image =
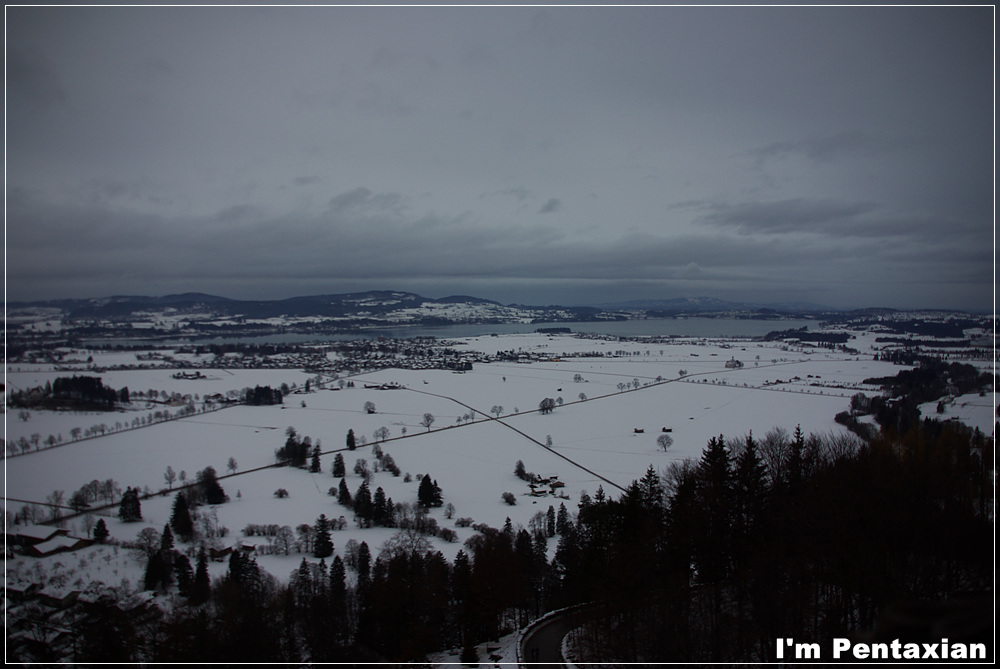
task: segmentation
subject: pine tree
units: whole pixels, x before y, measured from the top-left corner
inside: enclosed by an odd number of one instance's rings
[[[353,508],[352,497],[347,486],[345,478],[341,478],[338,488],[338,502],[339,504]]]
[[[329,586],[327,590],[330,616],[327,627],[328,633],[332,635],[332,641],[335,646],[342,646],[346,644],[347,599],[346,576],[346,570],[342,559],[338,556],[334,556],[329,572]]]
[[[356,440],[355,435],[353,429],[349,429],[346,439],[346,444],[348,449],[352,451],[356,449]]]
[[[642,499],[644,506],[648,509],[662,509],[663,505],[663,490],[659,475],[657,474],[652,465],[650,465],[645,475],[640,481]]]
[[[568,511],[564,503],[560,503],[560,506],[558,510],[556,522],[556,533],[563,536],[566,532],[570,524]]]
[[[432,480],[428,474],[425,474],[418,488],[418,504],[426,508],[435,507],[439,507],[443,505],[443,501],[441,489],[437,484],[436,480]]]
[[[765,467],[757,451],[757,447],[751,433],[747,438],[744,449],[737,458],[733,482],[734,506],[734,530],[736,535],[745,535],[750,532],[755,522],[763,510],[764,500],[766,493]]]
[[[362,526],[366,527],[370,527],[373,515],[373,507],[371,494],[367,482],[363,481],[356,493],[353,500],[354,510]]]
[[[794,435],[789,454],[787,468],[789,485],[793,487],[797,486],[803,478],[804,472],[804,460],[803,455],[805,444],[805,440],[800,425],[797,425]]]
[[[555,536],[556,532],[556,515],[554,507],[550,505],[546,513],[546,534],[549,538]]]
[[[144,576],[144,590],[153,590],[161,586],[165,589],[169,585],[171,578],[171,571],[168,566],[164,551],[156,551],[150,558],[147,564]]]
[[[704,451],[698,467],[698,491],[699,505],[704,516],[704,525],[698,537],[699,550],[697,557],[699,575],[704,582],[719,582],[725,575],[728,565],[731,513],[731,466],[730,457],[725,445],[724,439],[721,435],[717,438],[711,438]]]
[[[701,516],[699,532],[695,539],[694,556],[699,578],[702,583],[713,585],[710,593],[711,607],[710,632],[713,651],[712,659],[717,661],[722,651],[722,584],[729,571],[731,552],[731,469],[730,457],[722,435],[718,438],[712,437],[704,451],[698,466],[698,505]]]
[[[161,537],[161,545],[160,550],[165,553],[171,551],[175,546],[173,533],[171,531],[169,523],[164,525],[164,528]]]
[[[385,506],[384,527],[396,527],[395,516],[395,509],[393,501],[391,497],[387,497]]]
[[[313,583],[311,570],[305,557],[303,557],[298,568],[292,575],[290,586],[293,594],[296,606],[304,611],[310,609],[313,592]]]
[[[318,441],[317,442],[313,449],[309,471],[312,473],[318,473],[321,471],[320,452],[320,445]]]
[[[207,563],[208,561],[204,546],[199,551],[197,558],[196,568],[190,596],[189,602],[196,605],[207,601],[211,592],[211,587]]]
[[[198,482],[207,504],[213,505],[225,503],[228,499],[218,481],[216,472],[214,468],[210,466],[197,473],[197,478]]]
[[[173,531],[181,541],[188,542],[193,538],[194,532],[194,527],[190,514],[186,496],[183,492],[179,492],[175,498],[170,519],[170,525]]]
[[[370,550],[366,542],[362,542],[359,547],[357,558],[357,570],[359,582],[363,581],[367,581],[370,579],[371,557]]]
[[[378,487],[373,498],[372,520],[374,525],[379,526],[388,526],[386,523],[387,509],[386,505],[387,501],[384,491],[381,487]]]
[[[337,611],[338,607],[343,607],[346,602],[346,570],[343,561],[339,555],[335,555],[332,562],[329,573],[329,588],[328,592],[329,598],[334,610]]]
[[[119,507],[119,518],[124,522],[137,522],[142,520],[141,507],[137,491],[129,486],[125,493],[123,493]]]
[[[181,596],[190,597],[192,587],[194,580],[194,572],[189,559],[186,555],[181,554],[177,558],[174,564],[174,575],[178,588],[178,592]]]
[[[343,478],[346,474],[346,468],[344,459],[341,453],[337,453],[334,458],[332,473],[334,478]]]
[[[109,534],[106,524],[103,518],[99,518],[93,531],[94,539],[99,543],[104,543]]]
[[[754,530],[763,514],[766,494],[765,467],[757,452],[757,447],[751,433],[746,440],[744,448],[737,458],[733,478],[733,509],[732,556],[736,597],[737,623],[744,621],[749,595],[749,583],[752,579],[754,555],[760,553],[759,546],[755,544]],[[745,624],[737,624],[736,631],[738,653],[742,656],[747,652],[748,637]]]
[[[324,513],[317,520],[315,525],[316,535],[314,543],[314,556],[318,558],[324,558],[333,554],[334,548],[330,534],[329,522]]]

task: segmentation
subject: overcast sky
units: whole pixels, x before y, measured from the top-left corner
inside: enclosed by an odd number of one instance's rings
[[[6,291],[9,300],[201,291],[236,298],[267,299],[373,289],[406,290],[433,297],[466,293],[505,302],[576,304],[697,295],[762,302],[807,301],[837,307],[888,306],[993,309],[993,7],[385,7],[7,7]]]

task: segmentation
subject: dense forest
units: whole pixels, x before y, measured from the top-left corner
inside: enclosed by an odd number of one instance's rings
[[[114,409],[118,403],[129,403],[129,392],[127,387],[120,390],[104,386],[100,377],[82,376],[75,375],[71,377],[59,377],[41,387],[25,391],[15,391],[11,393],[8,402],[10,406],[19,408],[68,409],[77,410],[92,410],[109,411]]]
[[[699,459],[647,474],[614,499],[600,489],[581,498],[575,510],[552,510],[530,528],[474,526],[477,531],[450,563],[414,524],[399,523],[399,533],[374,556],[366,544],[330,547],[326,518],[317,522],[316,563],[304,559],[284,585],[258,567],[252,555],[233,552],[226,576],[208,584],[202,563],[194,577],[188,560],[176,560],[174,571],[146,582],[149,588],[180,592],[182,604],[165,613],[154,611],[140,620],[114,614],[110,602],[98,602],[84,619],[78,660],[262,662],[420,660],[435,650],[470,646],[521,627],[546,611],[574,604],[586,604],[595,623],[585,630],[592,658],[610,661],[772,661],[776,637],[794,637],[824,644],[837,637],[878,634],[886,608],[906,601],[953,602],[970,593],[987,593],[993,580],[993,443],[960,424],[922,421],[901,435],[887,429],[867,443],[852,436],[819,436],[773,430],[763,438],[711,439]],[[983,624],[950,629],[953,642],[992,634],[988,616]],[[909,629],[911,636],[922,638],[928,630]]]

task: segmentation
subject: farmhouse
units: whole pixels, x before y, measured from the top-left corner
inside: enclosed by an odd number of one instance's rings
[[[14,525],[8,527],[6,534],[6,539],[8,543],[12,543],[20,546],[28,546],[49,540],[57,534],[67,534],[66,530],[62,530],[58,528],[42,525]]]
[[[35,544],[26,548],[24,552],[26,556],[35,557],[45,557],[59,553],[75,551],[93,544],[95,540],[92,540],[69,536],[65,531],[61,531],[62,533],[47,541]]]

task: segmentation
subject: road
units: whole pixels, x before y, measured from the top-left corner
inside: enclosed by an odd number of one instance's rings
[[[569,632],[588,621],[600,616],[600,610],[590,605],[581,605],[557,614],[539,624],[524,635],[521,642],[521,657],[523,663],[553,669],[561,669],[565,667],[561,651],[563,639]]]
[[[522,657],[524,662],[543,667],[554,669],[560,669],[564,666],[561,653],[561,644],[564,637],[576,626],[574,623],[575,617],[571,615],[558,615],[543,623],[525,635],[522,641]]]

